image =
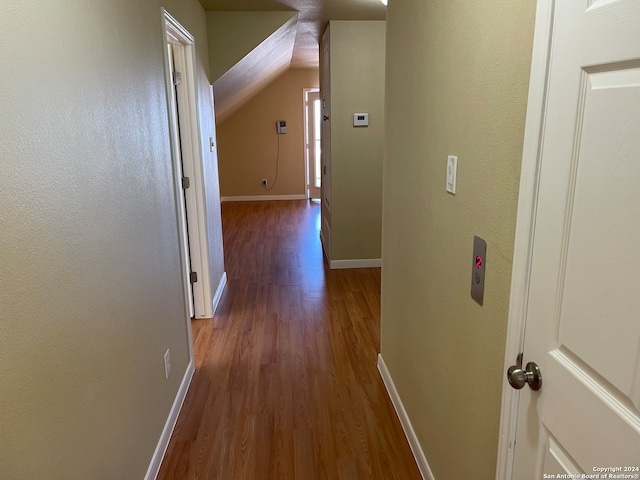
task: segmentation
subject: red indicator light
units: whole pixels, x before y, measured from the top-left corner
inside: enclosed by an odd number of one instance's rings
[[[482,257],[478,255],[477,257],[476,255],[475,264],[477,269],[481,269],[482,267]]]

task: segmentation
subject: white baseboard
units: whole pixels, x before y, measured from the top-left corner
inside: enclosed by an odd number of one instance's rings
[[[391,377],[390,373],[387,368],[381,353],[379,353],[377,366],[384,384],[400,421],[418,467],[423,479],[428,480],[435,480],[434,477],[412,425]]]
[[[145,480],[155,480],[157,476],[177,420],[193,376],[195,370],[192,358],[188,365],[168,417],[145,476]]]
[[[246,196],[221,196],[221,202],[234,201],[261,201],[284,200],[306,200],[307,198],[305,194],[296,194],[292,195],[268,195]]]
[[[381,259],[351,259],[349,260],[330,260],[329,264],[331,269],[341,269],[362,268],[366,268],[381,267]]]
[[[226,271],[224,271],[219,283],[213,299],[213,314],[215,315],[216,310],[227,282],[227,276]]]

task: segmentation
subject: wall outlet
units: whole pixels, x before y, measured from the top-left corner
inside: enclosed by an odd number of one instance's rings
[[[168,379],[171,371],[171,366],[170,351],[171,350],[167,349],[164,355],[164,360],[165,378]]]
[[[262,179],[262,186],[265,187],[269,184],[268,183],[267,179]]]

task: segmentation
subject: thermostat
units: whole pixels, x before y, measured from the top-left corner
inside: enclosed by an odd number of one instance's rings
[[[353,126],[359,127],[360,126],[368,126],[368,113],[354,113],[353,120]]]

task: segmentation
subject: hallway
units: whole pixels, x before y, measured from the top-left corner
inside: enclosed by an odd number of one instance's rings
[[[222,479],[226,480],[267,479],[388,479],[409,480],[421,478],[376,366],[380,334],[380,269],[330,270],[323,261],[319,237],[320,205],[309,201],[224,202],[222,208],[227,286],[214,319],[192,321],[196,370],[159,474],[158,479]]]

